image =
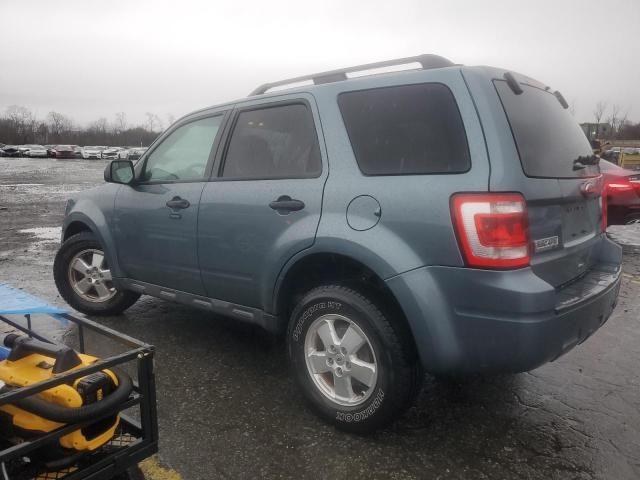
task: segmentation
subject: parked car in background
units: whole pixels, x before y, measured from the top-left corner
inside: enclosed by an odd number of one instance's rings
[[[52,151],[55,147],[55,145],[51,144],[49,144],[44,146],[47,151],[47,156],[49,157],[53,157]]]
[[[39,158],[46,158],[48,155],[47,149],[44,146],[40,145],[28,145],[29,149],[25,152],[27,157],[34,158],[38,157]]]
[[[108,159],[112,160],[120,158],[119,157],[120,152],[125,149],[122,147],[111,147],[102,151],[102,159]]]
[[[600,157],[605,160],[608,161],[613,164],[618,165],[619,165],[620,153],[620,151],[614,151],[612,148],[601,153]]]
[[[19,145],[17,146],[20,156],[25,157],[26,155],[27,150],[28,152],[29,147],[28,145]]]
[[[82,147],[81,147],[77,145],[71,145],[74,151],[74,154],[75,158],[82,158]]]
[[[132,148],[127,151],[126,154],[125,159],[133,161],[136,161],[146,152],[147,148],[143,147],[135,147],[137,148]]]
[[[640,222],[640,172],[625,169],[614,164],[606,160],[600,160],[600,167],[602,173],[603,173],[607,195],[607,225],[617,225],[635,223]]]
[[[60,294],[72,307],[88,315],[115,315],[130,307],[143,294],[170,299],[286,334],[289,368],[309,403],[326,420],[348,431],[367,432],[389,423],[410,406],[420,387],[423,370],[438,375],[529,371],[556,359],[587,339],[606,323],[615,306],[622,278],[622,249],[606,236],[602,199],[603,181],[595,154],[562,94],[531,78],[497,68],[462,66],[438,56],[428,55],[305,76],[314,85],[271,92],[301,78],[262,85],[247,98],[188,114],[165,131],[136,165],[127,160],[110,161],[104,173],[106,184],[74,195],[66,205],[61,246],[54,261],[54,278]],[[348,78],[347,73],[416,62],[422,69]]]
[[[75,158],[75,152],[73,146],[69,145],[56,145],[52,151],[53,157],[57,159],[66,159]]]
[[[82,159],[102,159],[102,152],[105,148],[98,146],[86,146],[82,148]]]
[[[2,149],[2,156],[5,157],[18,157],[21,155],[18,146],[10,145],[5,145]]]

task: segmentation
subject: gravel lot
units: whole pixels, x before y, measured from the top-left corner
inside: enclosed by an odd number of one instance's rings
[[[287,373],[283,344],[231,321],[146,296],[124,315],[100,320],[112,327],[156,345],[162,462],[178,471],[184,479],[241,478],[411,478],[640,479],[640,235],[626,227],[611,232],[630,246],[625,247],[624,281],[618,307],[609,321],[596,335],[561,359],[527,374],[489,378],[476,377],[457,382],[442,382],[428,378],[415,407],[394,427],[365,438],[341,433],[319,421],[307,408]],[[51,267],[58,240],[64,200],[71,193],[100,183],[105,162],[99,161],[0,158],[0,280],[32,292],[55,304],[63,305],[52,280]],[[107,354],[103,345],[96,345],[96,353]]]

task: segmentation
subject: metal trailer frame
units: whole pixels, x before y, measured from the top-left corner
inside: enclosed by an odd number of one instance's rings
[[[129,469],[158,451],[158,432],[154,364],[155,347],[142,342],[85,318],[78,318],[67,313],[47,314],[64,322],[69,321],[78,326],[79,348],[80,353],[85,353],[85,331],[90,330],[107,339],[127,348],[126,352],[102,359],[88,366],[60,374],[48,380],[0,394],[0,406],[28,397],[61,384],[70,382],[101,370],[135,363],[138,377],[128,401],[92,420],[74,424],[68,424],[58,429],[0,451],[0,464],[16,461],[26,456],[30,452],[74,431],[119,413],[121,418],[119,431],[133,437],[132,443],[103,452],[104,446],[81,458],[76,466],[77,470],[55,478],[67,480],[107,480],[124,473]],[[26,327],[4,315],[0,315],[0,321],[38,340],[54,344],[50,339],[36,333],[32,327],[31,314],[24,314],[28,323]],[[140,422],[120,412],[135,406],[140,406]],[[19,480],[32,477],[23,477],[18,473],[8,478]]]

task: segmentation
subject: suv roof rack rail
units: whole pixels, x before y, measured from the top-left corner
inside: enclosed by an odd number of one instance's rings
[[[316,85],[340,81],[348,79],[347,74],[355,72],[413,63],[419,63],[423,69],[431,69],[448,67],[456,65],[444,57],[432,54],[423,54],[416,56],[396,59],[355,66],[308,75],[282,80],[275,82],[262,84],[250,93],[249,96],[260,95],[275,87],[307,81],[311,80]]]

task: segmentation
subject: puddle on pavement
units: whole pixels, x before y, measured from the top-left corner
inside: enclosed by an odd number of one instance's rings
[[[21,233],[30,234],[36,237],[39,241],[39,243],[59,243],[61,236],[61,227],[35,227],[37,228],[22,229],[17,232]]]

